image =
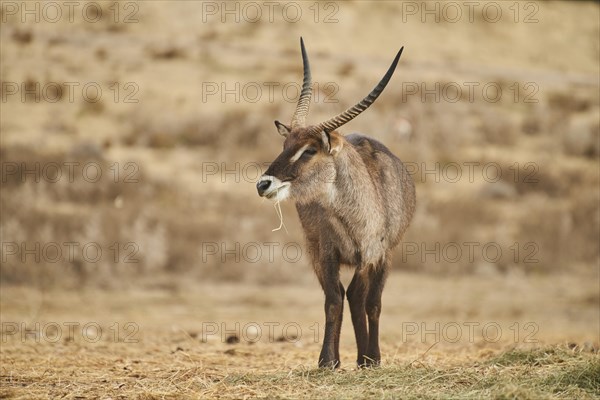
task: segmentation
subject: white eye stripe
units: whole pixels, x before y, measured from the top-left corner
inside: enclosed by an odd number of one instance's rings
[[[296,152],[294,156],[290,158],[290,162],[293,163],[297,161],[302,155],[304,151],[308,148],[309,144],[306,144]]]

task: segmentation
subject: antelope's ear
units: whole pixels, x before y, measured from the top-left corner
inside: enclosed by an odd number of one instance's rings
[[[340,134],[336,132],[329,132],[322,131],[322,139],[324,143],[325,147],[330,155],[334,156],[338,154],[341,150],[343,146],[343,140]]]
[[[343,139],[341,135],[336,132],[333,132],[329,134],[330,148],[329,153],[333,156],[337,155],[342,149],[343,145]]]
[[[285,137],[286,137],[290,134],[291,130],[291,128],[280,122],[276,120],[274,122],[278,130],[279,134]]]

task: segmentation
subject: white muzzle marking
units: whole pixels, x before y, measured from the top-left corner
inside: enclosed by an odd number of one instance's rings
[[[271,183],[269,187],[263,196],[271,200],[282,201],[288,198],[290,194],[290,190],[291,182],[283,182],[279,179],[273,176],[263,175],[259,180],[259,182],[266,181],[270,181]]]

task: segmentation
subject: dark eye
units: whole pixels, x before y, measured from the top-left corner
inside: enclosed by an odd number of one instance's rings
[[[303,152],[302,156],[311,157],[317,153],[317,150],[313,148],[308,148]]]

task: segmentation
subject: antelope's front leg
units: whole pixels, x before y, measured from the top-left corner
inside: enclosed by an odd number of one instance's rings
[[[319,358],[319,367],[337,368],[340,364],[339,349],[339,340],[343,314],[344,292],[343,286],[339,280],[339,261],[330,259],[325,262],[321,262],[317,269],[317,274],[320,282],[325,294],[325,331],[322,349]]]

